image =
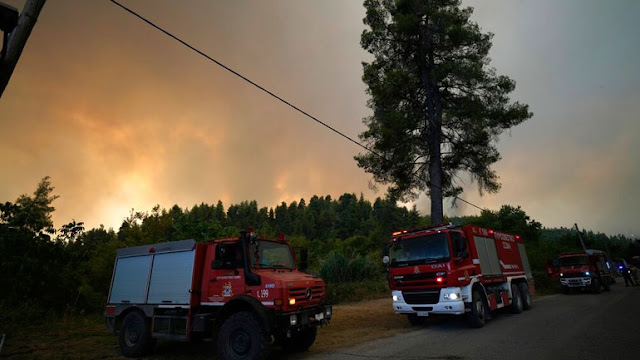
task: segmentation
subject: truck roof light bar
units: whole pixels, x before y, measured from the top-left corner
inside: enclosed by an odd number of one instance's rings
[[[396,231],[392,233],[392,236],[395,236],[403,234],[410,232],[412,233],[414,232],[430,230],[431,231],[436,231],[440,230],[451,229],[459,227],[458,225],[454,225],[450,222],[448,223],[443,223],[430,225],[414,228],[408,230]]]

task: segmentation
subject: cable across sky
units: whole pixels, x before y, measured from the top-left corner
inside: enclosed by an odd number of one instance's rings
[[[183,40],[124,5],[114,0],[109,1],[133,15],[157,30],[207,59],[262,91],[310,119],[330,130],[336,134],[380,158],[385,159],[384,156],[370,148],[324,122],[278,95],[255,82],[233,69],[229,67]],[[453,196],[454,198],[483,211],[484,209],[468,201],[457,196]],[[418,174],[419,179],[426,180]]]

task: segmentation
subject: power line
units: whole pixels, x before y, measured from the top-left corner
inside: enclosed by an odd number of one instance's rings
[[[257,88],[268,94],[286,105],[330,130],[342,137],[371,153],[386,161],[388,161],[384,156],[336,129],[296,106],[288,101],[236,71],[210,56],[164,29],[126,6],[114,0],[109,0],[113,3],[141,20],[171,38],[177,41],[186,47],[202,56]],[[466,200],[454,195],[454,198],[483,211],[484,209]],[[426,182],[426,179],[418,175],[420,179]],[[442,191],[442,188],[438,186]]]
[[[309,118],[313,120],[349,141],[378,156],[381,156],[373,150],[366,146],[358,142],[347,135],[341,132],[312,115],[296,106],[276,94],[253,81],[217,60],[208,55],[181,39],[130,9],[114,0],[110,0],[110,1],[156,29],[197,53],[228,71],[252,85],[265,92],[271,96]]]

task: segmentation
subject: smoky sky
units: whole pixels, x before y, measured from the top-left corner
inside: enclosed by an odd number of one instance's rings
[[[353,156],[364,151],[140,21],[108,1],[50,0],[45,6],[0,103],[0,201],[13,201],[21,194],[33,192],[40,178],[49,175],[59,199],[54,202],[56,227],[73,220],[84,221],[88,228],[100,225],[117,228],[130,210],[149,211],[153,205],[190,207],[198,203],[223,201],[224,205],[255,199],[261,207],[318,196],[362,193],[369,201],[384,195],[384,186],[375,192],[370,186],[371,177],[356,165]],[[512,100],[528,103],[535,117],[503,134],[497,143],[503,159],[494,165],[503,187],[499,193],[480,196],[474,183],[461,173],[466,188],[462,197],[483,208],[498,209],[502,204],[519,205],[534,219],[548,227],[571,226],[576,222],[582,227],[611,234],[638,235],[639,167],[640,37],[636,19],[640,17],[640,4],[635,1],[495,1],[463,1],[476,9],[472,18],[485,31],[494,33],[491,67],[517,81]],[[143,1],[122,2],[197,48],[353,138],[365,129],[361,119],[369,115],[361,63],[371,58],[359,45],[365,11],[360,0],[300,1]],[[477,214],[479,210],[459,202],[458,207],[447,206],[448,215]],[[415,202],[422,213],[429,214],[429,199],[423,196]],[[25,1],[3,1],[21,9]]]

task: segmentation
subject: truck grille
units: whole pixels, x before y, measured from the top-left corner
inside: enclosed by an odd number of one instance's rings
[[[289,288],[289,298],[296,298],[296,304],[302,304],[306,303],[317,302],[324,298],[324,288],[320,282],[312,286],[308,287],[295,287]],[[308,294],[308,290],[310,290],[311,297],[309,300]]]
[[[578,272],[576,273],[563,273],[563,278],[570,278],[585,277],[585,273],[583,272]]]
[[[422,286],[427,285],[436,284],[436,273],[434,272],[432,273],[409,274],[405,275],[397,275],[393,277],[397,287],[401,287]]]
[[[408,304],[435,304],[439,302],[440,289],[435,290],[413,291],[404,291],[403,294],[404,301]]]

